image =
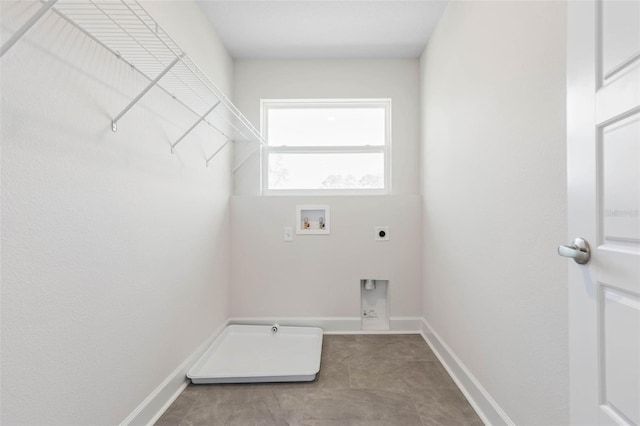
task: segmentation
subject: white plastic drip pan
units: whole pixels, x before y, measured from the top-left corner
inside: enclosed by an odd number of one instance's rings
[[[277,382],[313,381],[320,370],[323,330],[316,327],[303,327],[277,326],[277,332],[272,332],[272,326],[231,325],[226,327],[205,353],[189,371],[186,376],[195,384]]]

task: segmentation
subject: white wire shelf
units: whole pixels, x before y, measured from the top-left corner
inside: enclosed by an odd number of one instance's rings
[[[207,159],[207,163],[227,145],[236,141],[266,143],[256,129],[238,109],[146,11],[136,0],[49,0],[43,2],[41,8],[1,47],[0,56],[10,49],[38,20],[50,10],[56,13],[143,75],[149,82],[146,88],[117,114],[113,118],[112,129],[117,132],[118,122],[149,90],[155,87],[160,88],[194,114],[194,124],[183,135],[172,143],[172,153],[176,146],[186,140],[189,133],[202,122],[208,124],[225,139],[224,145]]]

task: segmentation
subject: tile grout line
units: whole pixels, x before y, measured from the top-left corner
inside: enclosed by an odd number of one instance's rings
[[[350,362],[347,358],[346,362],[347,366],[347,371],[349,382],[349,389],[354,389],[351,378],[351,369]]]
[[[178,425],[181,425],[191,412],[192,411],[196,404],[196,399],[194,398],[193,402],[190,404],[189,408],[182,417],[179,422]],[[192,386],[192,384],[189,384],[181,394],[179,397],[180,399],[180,396],[184,395],[184,393],[189,386]]]
[[[290,425],[289,418],[288,416],[284,416],[284,409],[283,409],[281,401],[277,394],[274,390],[270,390],[271,393],[278,405],[278,412],[279,410],[278,416],[274,415],[273,411],[269,408],[268,409],[274,420],[280,420],[284,421],[288,425]]]

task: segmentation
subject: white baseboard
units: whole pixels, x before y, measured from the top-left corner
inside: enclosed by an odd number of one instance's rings
[[[421,334],[425,340],[467,399],[482,420],[487,425],[505,425],[511,426],[516,425],[501,408],[498,404],[453,351],[430,326],[426,320],[422,318],[422,327]]]
[[[326,334],[397,334],[409,333],[416,334],[422,332],[422,317],[390,317],[390,329],[382,331],[374,330],[361,330],[361,317],[233,317],[228,320],[228,324],[257,325],[271,325],[275,323],[285,326],[321,327]]]
[[[210,336],[184,361],[131,413],[119,426],[134,426],[153,425],[179,396],[189,383],[189,381],[186,377],[187,372],[210,346],[215,339],[224,329],[228,324],[227,320]]]

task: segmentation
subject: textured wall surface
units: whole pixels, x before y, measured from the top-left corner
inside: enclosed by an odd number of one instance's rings
[[[238,61],[236,68],[194,2],[146,2],[145,6],[228,95],[235,89],[237,104],[258,127],[260,98],[342,98],[387,97],[393,98],[393,195],[380,197],[233,197],[230,202],[232,150],[224,150],[207,169],[203,159],[223,142],[205,126],[196,130],[171,157],[168,147],[195,119],[162,93],[154,90],[121,120],[118,133],[111,133],[110,120],[148,82],[60,18],[49,15],[1,60],[2,222],[1,230],[2,318],[1,424],[118,424],[229,316],[358,316],[360,278],[389,278],[392,316],[423,315],[516,424],[567,424],[567,386],[566,261],[555,256],[555,246],[565,239],[564,52],[565,11],[562,2],[451,2],[421,60],[331,61]],[[295,204],[331,204],[332,210],[331,236],[295,236],[292,243],[282,242],[282,226],[294,226]],[[4,39],[33,12],[38,2],[2,2],[1,31]],[[257,156],[235,174],[236,194],[258,194]],[[390,225],[391,239],[387,244],[373,242],[374,225]]]
[[[110,120],[148,83],[137,73],[54,14],[49,14],[2,58],[2,134],[2,415],[0,423],[8,425],[33,424],[60,425],[119,424],[228,317],[229,239],[230,151],[224,152],[206,169],[203,160],[219,143],[211,130],[199,129],[171,155],[168,146],[196,119],[165,94],[154,89],[120,121],[118,133],[111,132]],[[233,64],[195,3],[151,2],[148,9],[226,91],[231,92]],[[5,38],[35,11],[40,2],[2,2],[2,34]]]
[[[366,98],[392,98],[392,194],[419,194],[419,63],[417,59],[387,60],[238,60],[235,64],[235,102],[256,127],[260,127],[260,99],[333,99]],[[239,195],[257,195],[260,189],[259,156],[254,154],[234,175],[234,194]],[[237,145],[236,155],[239,160],[246,157],[248,147]]]
[[[390,278],[391,316],[414,316],[420,314],[421,282],[420,249],[419,144],[419,60],[238,60],[235,67],[235,98],[238,105],[257,127],[260,122],[260,99],[392,98],[392,196],[365,196],[307,197],[273,196],[266,197],[244,196],[234,197],[232,203],[232,303],[231,312],[233,316],[308,316],[331,317],[346,316],[359,317],[360,304],[359,279],[368,278]],[[283,226],[294,226],[295,204],[330,204],[332,211],[331,236],[295,236],[294,243],[283,243]],[[252,195],[259,193],[259,155],[254,155],[234,176],[235,194]],[[388,243],[373,242],[373,228],[377,225],[390,225],[391,239]],[[240,146],[236,153],[238,158],[245,158],[245,147]]]
[[[401,195],[397,196],[273,197],[238,196],[232,198],[232,297],[231,316],[303,317],[360,317],[360,278],[389,279],[390,316],[421,316],[420,239],[420,195]],[[331,235],[294,235],[293,242],[283,242],[283,226],[296,226],[296,204],[328,204],[331,209]],[[374,242],[374,226],[389,226],[389,241]]]
[[[565,142],[565,5],[561,2],[482,2],[450,2],[422,58],[422,153],[424,314],[430,324],[516,424],[543,425],[568,424],[567,281],[566,260],[556,256],[556,246],[566,238]]]

